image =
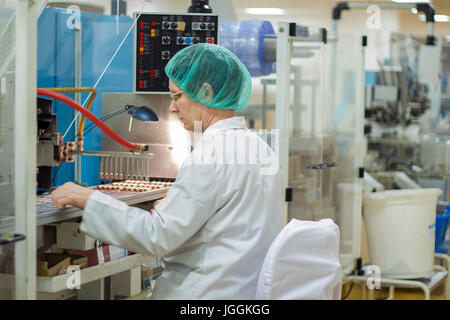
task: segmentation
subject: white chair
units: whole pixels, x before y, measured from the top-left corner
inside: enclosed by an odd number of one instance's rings
[[[256,299],[261,300],[316,300],[321,299],[332,300],[341,298],[341,266],[339,260],[339,227],[330,219],[325,219],[318,221],[300,221],[293,218],[282,230],[272,243],[265,257],[260,273],[257,286]]]

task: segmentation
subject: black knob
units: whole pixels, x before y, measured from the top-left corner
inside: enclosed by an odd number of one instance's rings
[[[206,28],[206,24],[205,23],[201,23],[200,25],[200,29],[204,30]]]
[[[178,28],[177,27],[177,23],[173,22],[171,24],[171,28],[174,29]]]
[[[168,36],[164,36],[162,39],[163,44],[168,44],[170,42],[170,38]]]
[[[162,55],[164,59],[168,59],[169,57],[169,53],[166,51],[162,53]]]
[[[168,29],[169,27],[170,26],[168,22],[164,22],[163,25],[163,29]]]
[[[195,44],[199,43],[199,39],[197,38],[193,38],[193,44]]]
[[[184,39],[180,37],[180,38],[177,39],[177,43],[179,44],[183,44],[184,43]]]
[[[213,23],[209,23],[207,27],[209,31],[210,30],[213,30],[214,28],[214,24]]]

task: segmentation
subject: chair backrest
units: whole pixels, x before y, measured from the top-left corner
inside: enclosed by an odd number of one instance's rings
[[[330,219],[325,219],[318,221],[301,221],[293,218],[282,230],[272,243],[265,257],[259,276],[256,294],[256,299],[261,300],[272,299],[294,300],[341,299],[341,266],[339,260],[339,227]]]

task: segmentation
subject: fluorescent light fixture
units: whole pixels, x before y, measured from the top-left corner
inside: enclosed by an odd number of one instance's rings
[[[409,3],[413,4],[418,3],[431,3],[431,1],[429,0],[392,0],[393,2],[400,3]]]
[[[450,17],[446,15],[435,15],[434,18],[435,22],[450,22]],[[419,15],[418,16],[419,20],[425,22],[426,20],[426,19],[425,15],[421,15],[423,14]]]
[[[255,15],[282,15],[286,14],[286,11],[284,9],[276,8],[247,8],[243,11],[245,11],[245,13]]]

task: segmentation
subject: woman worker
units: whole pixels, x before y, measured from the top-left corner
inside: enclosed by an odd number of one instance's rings
[[[282,186],[278,161],[275,154],[265,142],[246,127],[244,117],[235,117],[235,112],[243,109],[248,103],[251,93],[251,78],[247,69],[232,52],[221,46],[209,44],[196,44],[183,49],[174,55],[165,68],[169,81],[171,101],[169,111],[175,113],[187,129],[201,128],[201,135],[191,153],[180,167],[176,180],[163,200],[157,203],[151,213],[128,205],[96,190],[85,188],[69,182],[58,188],[52,194],[52,200],[60,209],[69,204],[84,209],[80,230],[96,239],[136,252],[160,257],[164,272],[157,280],[151,299],[254,299],[259,272],[268,248],[282,228]]]

